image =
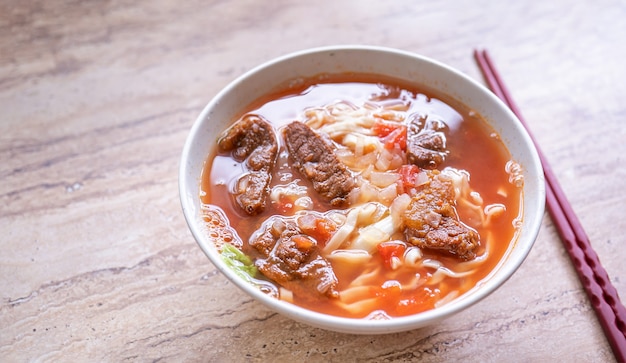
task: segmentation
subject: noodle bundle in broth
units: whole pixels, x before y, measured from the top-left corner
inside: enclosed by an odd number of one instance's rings
[[[272,296],[318,312],[352,318],[385,319],[413,314],[440,306],[471,290],[498,265],[517,236],[521,207],[522,181],[518,167],[497,135],[480,116],[456,100],[420,86],[371,75],[345,74],[302,80],[253,104],[219,136],[214,150],[208,158],[203,172],[201,193],[207,230],[226,263],[244,278]]]

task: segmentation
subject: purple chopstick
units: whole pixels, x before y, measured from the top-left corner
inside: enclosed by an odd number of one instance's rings
[[[499,98],[503,100],[524,125],[534,143],[543,166],[546,183],[546,193],[548,210],[564,245],[571,259],[616,358],[620,362],[626,362],[626,309],[620,300],[616,289],[611,283],[607,273],[601,264],[597,255],[591,246],[590,241],[558,182],[539,146],[530,131],[502,80],[486,50],[474,52],[475,58],[489,87]]]

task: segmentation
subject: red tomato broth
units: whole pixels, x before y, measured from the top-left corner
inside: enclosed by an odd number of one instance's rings
[[[330,260],[339,281],[338,290],[346,288],[354,279],[371,270],[379,270],[370,283],[369,299],[375,302],[373,308],[349,313],[332,299],[324,298],[314,302],[294,296],[293,303],[308,309],[328,314],[354,318],[364,318],[376,311],[384,311],[386,315],[393,317],[408,315],[434,308],[437,301],[455,290],[459,296],[473,288],[498,265],[515,239],[516,234],[515,221],[520,216],[521,188],[509,182],[510,176],[505,167],[510,160],[510,154],[503,143],[482,117],[449,96],[412,84],[374,75],[343,74],[303,80],[298,87],[285,89],[267,95],[241,111],[259,115],[271,122],[276,130],[299,117],[304,109],[328,104],[338,100],[361,104],[374,95],[383,102],[398,102],[411,105],[407,114],[418,113],[428,116],[427,120],[442,121],[446,124],[447,147],[449,155],[439,169],[449,166],[467,171],[470,175],[470,185],[483,199],[484,205],[499,204],[506,206],[504,213],[492,220],[489,228],[475,227],[470,212],[457,208],[461,221],[475,228],[481,237],[481,246],[477,256],[485,255],[484,260],[470,276],[454,279],[445,279],[439,284],[432,286],[426,284],[413,289],[383,288],[394,280],[404,285],[415,279],[417,273],[421,280],[432,275],[432,269],[402,266],[395,271],[387,267],[379,254],[375,253],[367,265],[358,268],[341,266]],[[284,205],[276,205],[268,201],[264,212],[252,217],[244,215],[232,201],[229,191],[231,180],[246,169],[243,165],[224,154],[218,154],[216,148],[206,161],[202,177],[201,192],[203,203],[219,206],[243,243],[243,250],[246,251],[248,239],[270,215],[290,213]],[[279,155],[274,172],[271,187],[281,184],[291,172],[285,149],[279,136]],[[431,258],[452,269],[461,261],[445,254],[423,250],[423,258]],[[316,212],[331,209],[328,204],[315,198],[313,188],[309,188]],[[302,185],[309,186],[306,181],[301,181]]]

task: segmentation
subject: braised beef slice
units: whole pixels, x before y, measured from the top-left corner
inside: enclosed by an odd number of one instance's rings
[[[314,189],[318,194],[330,202],[331,206],[342,207],[348,204],[348,195],[356,184],[354,179],[346,166],[337,159],[331,147],[316,133],[306,125],[296,121],[286,126],[284,130],[284,139],[294,167],[304,176],[311,181]]]
[[[438,131],[428,128],[421,129],[416,125],[410,125],[407,131],[407,159],[409,163],[414,164],[422,168],[429,169],[433,169],[440,165],[445,160],[446,154],[446,140],[445,135],[442,131]]]
[[[241,162],[245,160],[249,172],[240,177],[236,185],[234,193],[237,204],[249,215],[256,215],[264,210],[266,198],[269,192],[269,185],[271,181],[271,175],[277,155],[278,145],[275,133],[269,123],[257,116],[249,115],[237,122],[227,130],[218,141],[218,147],[221,152],[232,151],[233,158]]]
[[[454,192],[452,181],[437,171],[433,171],[429,173],[430,182],[414,195],[404,215],[404,232],[407,242],[424,249],[435,250],[459,257],[464,260],[470,260],[476,257],[476,251],[479,246],[479,237],[477,232],[460,222],[454,207]]]
[[[274,217],[273,221],[266,224],[266,229],[251,238],[249,244],[260,256],[254,263],[262,274],[290,290],[297,296],[301,298],[314,300],[322,296],[334,298],[339,296],[335,289],[338,282],[330,263],[320,255],[320,250],[315,241],[302,233],[294,221],[284,220],[280,217]]]

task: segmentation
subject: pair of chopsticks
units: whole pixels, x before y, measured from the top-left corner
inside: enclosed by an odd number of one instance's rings
[[[620,362],[626,362],[626,309],[621,302],[617,293],[590,242],[582,226],[559,184],[546,159],[512,99],[486,50],[479,51],[475,50],[474,56],[482,73],[489,87],[499,98],[505,102],[522,123],[528,132],[537,150],[543,166],[546,183],[546,203],[553,222],[570,257],[616,358]]]

